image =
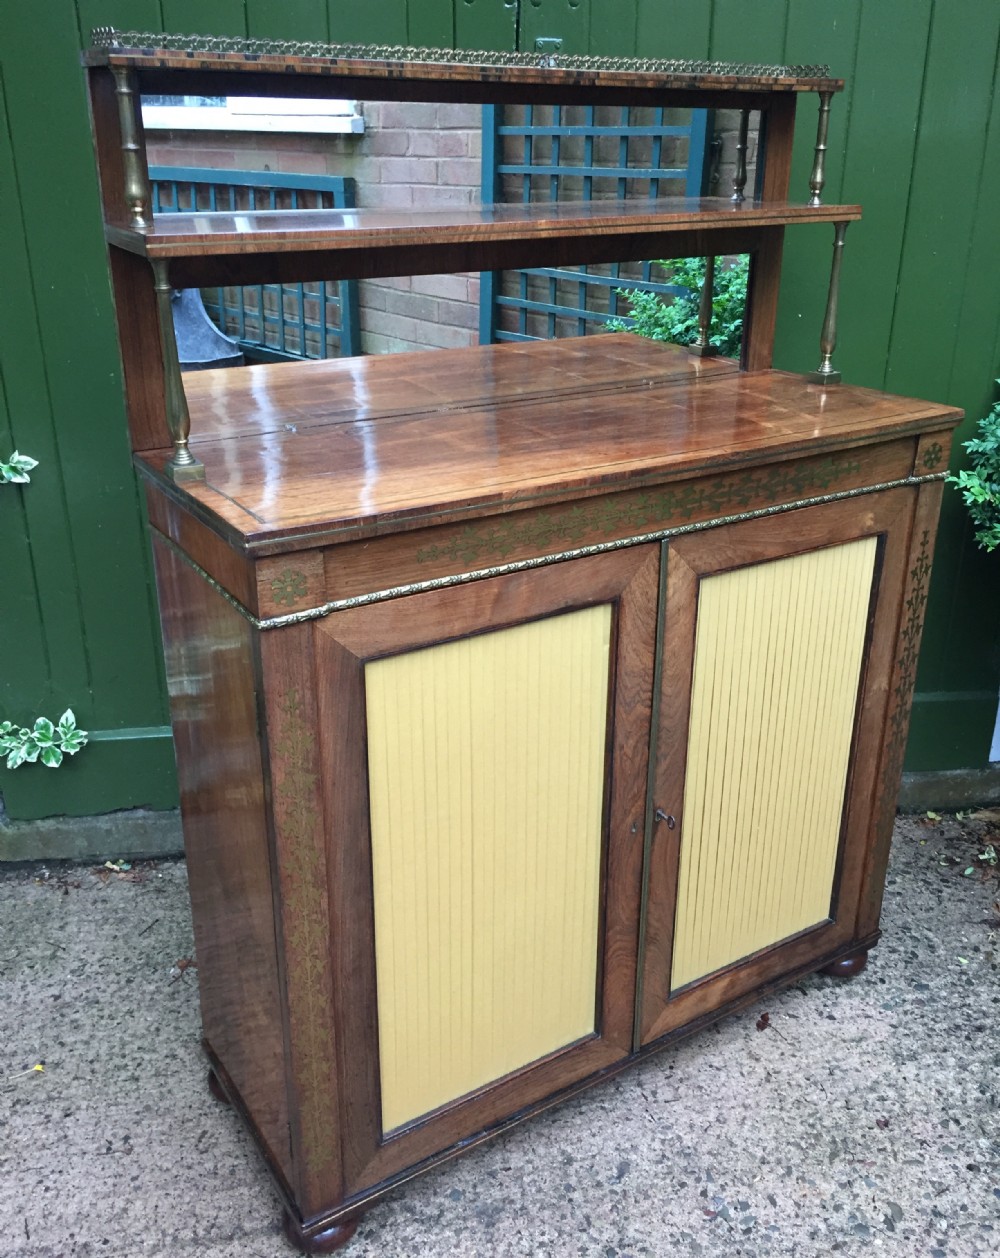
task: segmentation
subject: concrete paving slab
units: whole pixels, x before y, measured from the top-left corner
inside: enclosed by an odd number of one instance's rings
[[[847,983],[814,976],[395,1192],[368,1215],[344,1253],[355,1258],[521,1258],[538,1255],[614,1258],[885,1254],[985,1258],[1000,1253],[1000,910],[997,872],[977,860],[997,820],[899,823],[880,943],[865,974]],[[85,867],[7,869],[0,877],[0,1251],[3,1258],[290,1258],[279,1230],[279,1203],[251,1141],[232,1112],[209,1097],[200,1049],[196,970],[177,968],[193,951],[183,862],[166,862],[117,873]]]

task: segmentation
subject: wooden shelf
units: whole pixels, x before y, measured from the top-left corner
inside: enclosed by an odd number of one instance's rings
[[[185,382],[192,419],[192,448],[206,466],[206,481],[166,490],[206,509],[237,544],[280,549],[311,544],[308,534],[360,536],[534,504],[640,485],[654,480],[755,466],[806,451],[816,455],[941,427],[955,413],[934,405],[847,385],[828,391],[782,371],[742,373],[727,359],[698,359],[685,351],[623,333],[593,338],[299,364],[263,365],[190,373]],[[147,452],[140,464],[159,474],[170,452]],[[281,493],[273,492],[280,471]]]
[[[829,223],[860,219],[859,205],[810,205],[781,201],[746,201],[737,204],[723,198],[661,198],[615,201],[509,204],[403,212],[372,209],[215,212],[158,215],[148,233],[112,224],[105,226],[109,244],[149,258],[169,260],[172,279],[176,287],[253,275],[243,283],[278,278],[314,278],[319,274],[348,278],[531,265],[540,250],[551,264],[555,250],[569,262],[640,259],[686,253],[697,236],[702,247],[695,252],[738,253],[745,232],[802,223]],[[278,266],[281,277],[269,273]]]
[[[106,230],[110,242],[154,259],[239,254],[253,250],[274,253],[449,245],[471,242],[477,247],[505,241],[600,235],[628,236],[636,232],[664,232],[732,227],[782,226],[803,222],[829,222],[860,219],[860,205],[825,205],[814,207],[800,203],[747,201],[737,204],[725,198],[667,198],[651,199],[489,205],[480,207],[393,211],[374,209],[180,213],[155,216],[153,229],[146,233],[110,225]]]

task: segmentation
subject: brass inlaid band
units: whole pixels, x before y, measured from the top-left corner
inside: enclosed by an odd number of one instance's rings
[[[648,917],[648,905],[654,825],[654,801],[656,768],[658,759],[658,739],[660,719],[664,642],[667,606],[667,541],[663,540],[661,546],[657,614],[654,654],[653,694],[651,712],[643,842],[643,857],[638,940],[638,956],[640,960],[636,974],[633,1029],[633,1052],[642,1048],[642,1028],[641,1019],[644,995],[644,966],[642,962],[645,952]]]
[[[285,904],[295,907],[284,918],[285,945],[291,959],[289,984],[299,986],[292,1006],[299,1011],[288,1027],[291,1046],[297,1058],[305,1099],[300,1136],[309,1173],[321,1176],[335,1160],[335,1134],[323,1104],[329,1101],[329,1081],[335,1074],[334,1045],[330,1032],[333,1014],[329,975],[329,912],[320,838],[322,822],[315,800],[317,750],[315,736],[298,690],[290,689],[279,699],[274,715],[274,735],[283,771],[273,784],[276,826],[285,836],[280,846],[284,856],[279,874]]]
[[[304,41],[281,41],[195,34],[176,34],[160,32],[119,31],[111,25],[93,28],[90,41],[93,48],[150,52],[158,50],[240,54],[251,57],[269,56],[312,57],[454,64],[479,64],[489,66],[656,73],[679,75],[784,78],[830,78],[829,66],[824,64],[783,65],[743,62],[607,57],[580,55],[421,47],[392,44],[331,43]]]
[[[382,602],[412,594],[422,593],[522,571],[526,571],[556,563],[664,540],[730,524],[776,515],[804,507],[845,500],[900,487],[917,487],[922,484],[946,479],[948,472],[915,476],[720,517],[709,520],[660,529],[643,534],[580,547],[556,553],[426,580],[328,602],[317,607],[268,618],[258,618],[170,538],[152,527],[156,537],[196,571],[228,602],[258,630],[269,630],[319,619],[340,610]]]
[[[645,486],[637,493],[625,492],[585,500],[571,510],[572,522],[549,517],[543,524],[530,513],[516,512],[486,521],[469,521],[447,543],[422,545],[414,554],[417,563],[446,561],[472,568],[483,553],[489,553],[495,562],[502,562],[523,546],[541,549],[563,537],[564,548],[571,549],[591,529],[608,536],[645,534],[669,520],[718,519],[746,509],[751,502],[776,503],[782,500],[802,500],[827,491],[841,482],[862,472],[859,460],[850,454],[838,453],[816,460],[744,470],[718,477],[683,482],[676,485]]]

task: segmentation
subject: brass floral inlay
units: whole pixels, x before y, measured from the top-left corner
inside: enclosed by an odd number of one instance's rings
[[[923,466],[928,470],[932,470],[939,466],[943,458],[943,446],[938,442],[934,442],[925,449],[922,459]]]
[[[919,646],[927,600],[927,588],[931,565],[930,554],[931,532],[924,528],[919,552],[909,574],[908,595],[904,604],[906,617],[901,633],[901,651],[896,666],[896,682],[892,694],[892,709],[889,717],[886,751],[879,803],[879,829],[883,834],[891,826],[896,804],[899,777],[902,771],[919,651]]]
[[[334,1055],[332,989],[329,967],[329,918],[322,844],[318,838],[323,824],[316,804],[315,737],[310,728],[298,691],[291,689],[280,706],[276,756],[283,769],[275,785],[275,809],[281,837],[283,898],[287,909],[284,924],[289,986],[294,989],[289,1035],[301,1085],[301,1114],[302,1163],[313,1173],[322,1172],[334,1160],[334,1131],[327,1115],[336,1069]]]
[[[270,582],[273,599],[278,604],[290,606],[307,595],[308,587],[306,579],[300,571],[289,567],[284,570]]]
[[[657,488],[634,495],[594,499],[578,503],[557,514],[524,519],[518,513],[464,526],[451,541],[423,547],[416,552],[417,563],[445,561],[473,564],[487,554],[503,559],[524,548],[542,550],[554,544],[571,548],[596,531],[606,535],[621,532],[633,533],[665,520],[690,520],[696,516],[720,516],[749,507],[753,502],[773,502],[824,490],[861,470],[860,462],[831,456],[809,466],[779,466],[706,482],[699,480],[672,487]]]

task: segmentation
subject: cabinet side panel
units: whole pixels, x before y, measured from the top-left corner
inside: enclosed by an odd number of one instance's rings
[[[383,1128],[390,1130],[596,1031],[598,935],[612,606],[605,604],[376,661],[365,668]]]
[[[676,989],[827,919],[830,915],[847,777],[878,542],[870,538],[711,576],[700,584],[671,989]]]
[[[227,1073],[275,1164],[288,1180],[291,1172],[278,975],[262,771],[256,719],[252,631],[246,620],[164,544],[154,546],[195,935],[203,1026],[207,1042]]]

